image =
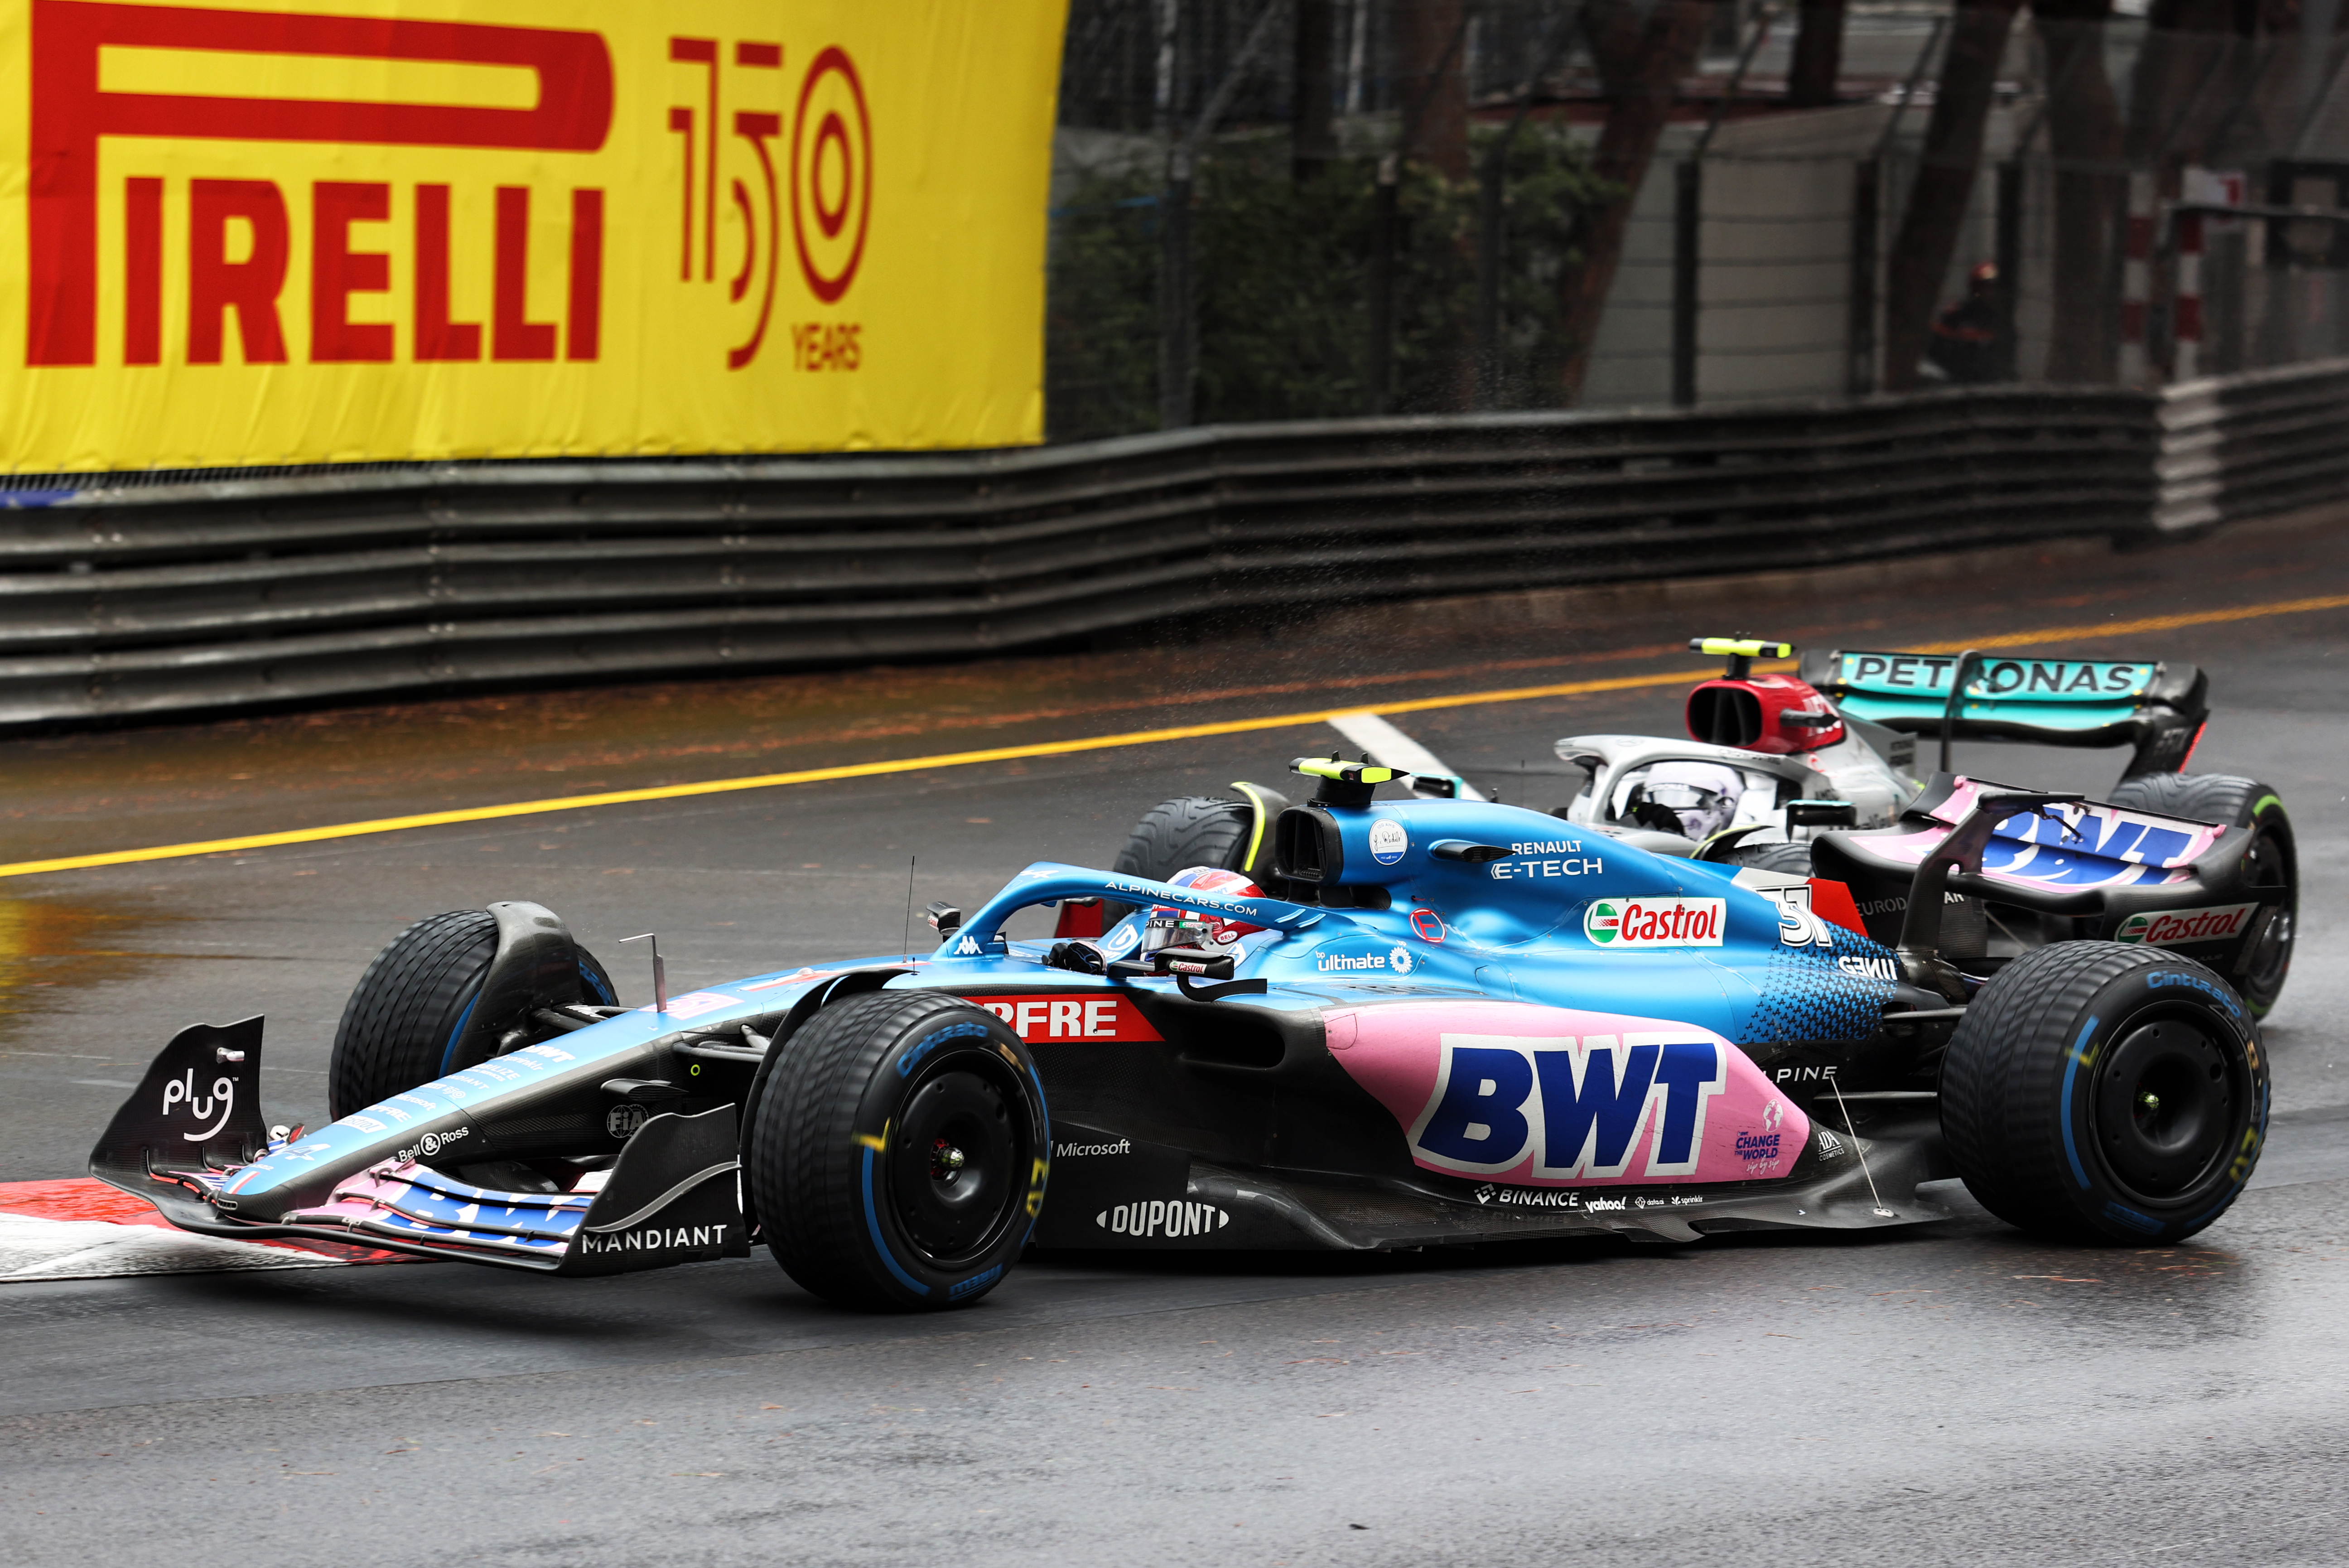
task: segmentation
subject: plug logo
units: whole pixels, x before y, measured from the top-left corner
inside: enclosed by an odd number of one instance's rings
[[[189,1068],[182,1078],[168,1082],[163,1088],[162,1113],[169,1117],[175,1106],[185,1104],[193,1117],[201,1122],[211,1116],[216,1105],[219,1109],[219,1119],[212,1126],[201,1131],[181,1135],[184,1141],[203,1142],[222,1132],[233,1111],[235,1087],[233,1080],[225,1075],[215,1079],[208,1097],[200,1098],[196,1096],[193,1070]]]

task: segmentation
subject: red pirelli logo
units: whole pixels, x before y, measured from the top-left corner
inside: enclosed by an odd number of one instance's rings
[[[614,81],[610,51],[598,33],[477,24],[33,0],[26,364],[36,367],[95,365],[98,318],[98,151],[102,138],[130,137],[591,152],[603,147],[613,119]],[[535,74],[537,99],[529,109],[106,91],[100,86],[100,51],[111,47],[516,67]],[[235,311],[248,362],[286,358],[275,307],[292,241],[282,192],[268,180],[191,181],[189,361],[218,363],[226,313]],[[320,182],[314,191],[312,359],[389,359],[390,327],[347,321],[347,296],[388,287],[386,257],[347,250],[348,224],[387,218],[390,189],[385,183]],[[496,192],[497,256],[489,345],[492,359],[553,359],[556,326],[526,319],[530,190],[517,185]],[[159,363],[162,291],[161,181],[125,181],[125,362]],[[481,326],[448,321],[448,187],[418,187],[417,358],[481,358]],[[597,358],[604,192],[574,190],[565,358]],[[251,224],[251,254],[226,260],[226,226],[235,218]]]

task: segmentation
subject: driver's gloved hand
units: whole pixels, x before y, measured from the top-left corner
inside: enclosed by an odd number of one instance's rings
[[[1046,965],[1081,973],[1098,975],[1106,973],[1106,961],[1097,950],[1085,943],[1071,941],[1063,941],[1053,944],[1045,960]]]

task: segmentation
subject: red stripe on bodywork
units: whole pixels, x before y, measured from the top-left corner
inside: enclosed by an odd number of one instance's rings
[[[149,1201],[94,1179],[66,1179],[54,1180],[0,1183],[0,1211],[57,1220],[96,1221],[170,1231],[176,1230]],[[330,1241],[255,1237],[252,1243],[312,1253],[352,1263],[400,1263],[429,1261],[364,1247]]]
[[[1811,882],[1811,908],[1814,914],[1864,938],[1868,934],[1847,884],[1840,881],[1813,878]]]

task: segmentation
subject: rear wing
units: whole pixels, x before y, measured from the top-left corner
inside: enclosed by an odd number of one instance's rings
[[[2152,660],[2094,660],[2002,653],[1932,653],[1840,649],[1806,652],[1801,677],[1830,699],[1840,713],[1913,734],[1939,735],[1946,720],[1952,738],[2012,741],[2074,747],[2132,746],[2136,751],[2123,776],[2182,771],[2208,718],[2207,676],[2195,666]],[[1965,668],[1957,701],[1951,701],[1961,661]]]

